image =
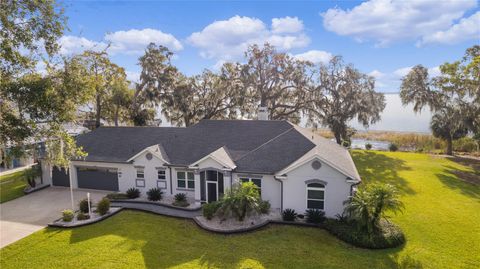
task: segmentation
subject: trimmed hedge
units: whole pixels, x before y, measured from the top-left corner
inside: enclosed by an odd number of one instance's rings
[[[210,203],[204,204],[202,207],[202,213],[204,217],[208,220],[211,220],[214,216],[221,205],[221,203],[217,202],[212,202]]]
[[[80,212],[85,213],[89,213],[88,199],[86,198],[84,199],[82,199],[79,203],[79,208]],[[93,206],[92,200],[90,200],[90,208],[94,207]]]
[[[71,210],[66,209],[68,210],[63,210],[62,213],[62,220],[65,222],[71,222],[73,220],[74,216],[74,212]]]
[[[399,227],[392,223],[384,220],[380,221],[380,229],[372,235],[370,237],[365,230],[360,228],[354,221],[346,222],[333,219],[328,219],[324,224],[324,228],[337,237],[342,240],[355,246],[364,248],[375,249],[381,249],[397,247],[405,243],[405,236]]]
[[[102,216],[108,213],[110,208],[110,200],[108,198],[104,197],[98,202],[97,207],[97,213]]]
[[[116,200],[116,199],[120,200],[125,199],[129,199],[128,195],[125,193],[110,193],[106,195],[107,198],[111,200]]]
[[[269,201],[267,201],[263,200],[259,202],[259,210],[261,214],[268,214],[270,211],[271,205]]]

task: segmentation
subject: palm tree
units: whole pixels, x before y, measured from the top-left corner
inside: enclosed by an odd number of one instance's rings
[[[358,190],[355,195],[345,202],[347,207],[345,209],[348,214],[359,222],[362,226],[366,228],[370,235],[375,229],[379,227],[380,218],[387,218],[386,211],[395,212],[402,211],[403,207],[403,203],[398,198],[398,194],[395,187],[389,184],[374,183],[363,189]]]
[[[252,182],[246,182],[234,186],[225,194],[221,201],[220,212],[224,215],[228,215],[232,213],[239,221],[243,221],[248,213],[255,212],[259,212],[260,208],[259,206],[260,200],[260,196],[258,191],[258,187]]]

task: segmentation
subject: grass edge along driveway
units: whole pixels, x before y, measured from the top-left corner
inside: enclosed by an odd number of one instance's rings
[[[0,203],[2,203],[15,199],[24,195],[23,191],[27,184],[24,175],[24,170],[19,171],[6,175],[2,175],[0,178]]]

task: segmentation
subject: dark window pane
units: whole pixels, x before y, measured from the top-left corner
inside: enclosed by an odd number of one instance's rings
[[[324,199],[324,191],[312,190],[308,190],[308,198],[311,199]]]
[[[319,209],[323,210],[324,204],[324,202],[322,201],[312,200],[308,200],[307,203],[307,207],[310,209]]]
[[[209,170],[207,172],[207,180],[210,181],[217,181],[217,171]]]
[[[320,183],[312,183],[308,184],[308,187],[313,187],[322,188],[326,187],[322,184]]]
[[[242,183],[249,182],[249,178],[240,178],[240,180]]]
[[[194,180],[194,174],[195,173],[191,172],[186,173],[188,174],[188,179],[193,180]]]
[[[188,183],[188,188],[193,189],[195,185],[194,182],[194,181],[189,180]]]
[[[252,181],[256,186],[261,187],[261,179],[252,179]]]
[[[181,188],[185,188],[185,180],[178,180],[178,187]]]
[[[206,201],[206,197],[205,180],[205,173],[203,170],[200,174],[200,181],[201,199],[202,201]]]
[[[185,179],[185,172],[177,172],[177,178],[180,179]]]
[[[223,195],[224,191],[224,184],[223,175],[222,173],[218,173],[219,177],[218,184],[218,189],[219,195]]]

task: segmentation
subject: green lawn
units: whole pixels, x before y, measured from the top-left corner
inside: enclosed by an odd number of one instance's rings
[[[399,248],[386,250],[366,250],[353,247],[336,239],[322,229],[285,226],[272,226],[259,231],[242,235],[224,236],[209,233],[198,228],[192,222],[133,211],[125,211],[98,224],[69,230],[47,228],[0,250],[0,268],[112,268],[133,268],[137,267],[160,268],[382,268],[480,268],[480,186],[464,182],[455,176],[457,170],[472,174],[473,170],[447,159],[412,153],[380,153],[355,151],[354,158],[366,184],[375,180],[389,182],[399,187],[406,207],[404,214],[393,217],[393,221],[402,227],[407,237],[407,244]]]
[[[0,177],[0,203],[2,203],[19,197],[24,195],[23,191],[26,186],[26,181],[23,175],[24,171],[20,171],[11,174]]]

